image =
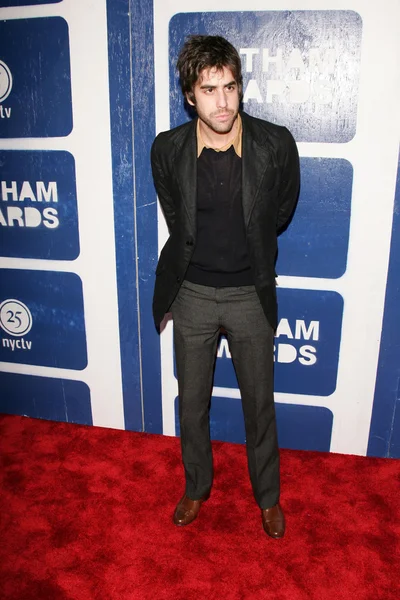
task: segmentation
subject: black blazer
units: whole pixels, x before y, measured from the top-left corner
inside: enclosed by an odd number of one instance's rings
[[[241,113],[243,127],[242,150],[242,202],[249,256],[255,283],[262,307],[271,326],[277,328],[277,310],[275,280],[275,263],[277,251],[277,233],[288,223],[296,203],[299,187],[299,157],[294,139],[286,128]],[[158,330],[164,315],[169,309],[184,279],[196,242],[196,208],[197,154],[196,119],[157,136],[152,146],[151,159],[154,182],[170,235],[161,253],[157,267],[153,304],[153,312],[155,324]]]

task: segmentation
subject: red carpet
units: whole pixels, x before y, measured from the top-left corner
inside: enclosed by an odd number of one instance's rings
[[[287,534],[283,540],[272,540],[263,533],[259,512],[252,497],[248,480],[244,447],[225,443],[214,443],[216,481],[210,500],[203,506],[198,520],[186,528],[176,528],[171,521],[171,514],[182,492],[182,476],[178,439],[38,420],[13,416],[0,416],[0,598],[8,600],[251,600],[398,600],[400,596],[399,576],[400,491],[399,486],[400,461],[282,450],[282,503],[287,515]]]

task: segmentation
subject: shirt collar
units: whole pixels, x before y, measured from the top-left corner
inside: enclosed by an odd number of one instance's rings
[[[211,148],[217,152],[226,151],[233,145],[235,152],[241,159],[242,155],[242,120],[239,113],[237,119],[238,126],[237,131],[235,138],[222,148],[214,148],[205,144],[201,136],[200,127],[200,119],[198,119],[196,132],[197,138],[197,158],[200,156],[204,148]]]

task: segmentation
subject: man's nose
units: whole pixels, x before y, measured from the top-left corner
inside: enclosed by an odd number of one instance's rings
[[[218,108],[225,108],[227,105],[227,96],[225,90],[219,90],[218,93],[217,100],[217,104]]]

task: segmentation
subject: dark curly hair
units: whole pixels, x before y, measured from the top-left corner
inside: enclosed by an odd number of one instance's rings
[[[201,72],[205,69],[210,69],[215,67],[220,71],[225,67],[230,69],[238,86],[239,98],[241,101],[242,97],[243,81],[241,69],[241,60],[237,51],[231,43],[221,36],[201,35],[191,35],[186,40],[180,52],[177,62],[177,69],[179,73],[181,89],[184,96],[195,103],[195,99],[193,89],[199,78]]]

